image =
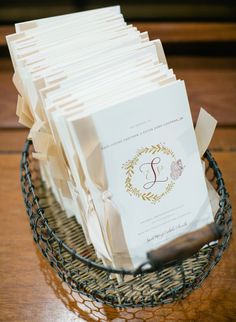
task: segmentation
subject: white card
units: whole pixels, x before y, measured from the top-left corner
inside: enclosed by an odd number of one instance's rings
[[[119,210],[131,259],[134,266],[140,265],[146,258],[146,252],[163,244],[183,234],[200,228],[213,221],[213,217],[201,164],[189,108],[185,87],[183,81],[178,81],[172,84],[135,98],[99,111],[91,116],[101,147],[108,183],[108,189],[111,194],[113,203]],[[80,133],[80,120],[74,120],[69,123],[75,146],[80,146],[82,151],[89,142],[81,137],[87,133]],[[100,195],[100,206],[97,202],[97,208],[101,213],[103,209],[100,191],[93,187],[94,201],[99,199],[95,194]],[[89,160],[92,162],[92,155]]]

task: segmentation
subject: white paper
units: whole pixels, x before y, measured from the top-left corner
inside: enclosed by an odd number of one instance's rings
[[[175,83],[112,107],[104,109],[92,115],[93,120],[101,145],[106,170],[109,189],[112,195],[112,200],[119,209],[131,258],[134,266],[136,266],[145,260],[147,251],[157,247],[187,232],[196,230],[213,221],[213,217],[204,178],[184,85],[181,80]],[[75,135],[80,139],[77,133],[79,121],[73,120],[70,125]],[[130,161],[130,170],[128,175],[126,167]],[[139,157],[139,151],[143,151]],[[160,147],[161,151],[157,152]]]

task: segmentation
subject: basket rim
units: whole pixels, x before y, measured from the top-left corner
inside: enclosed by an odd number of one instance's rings
[[[38,215],[41,217],[49,233],[60,245],[63,248],[75,259],[79,260],[89,268],[93,267],[94,268],[109,273],[120,274],[121,276],[128,275],[137,276],[135,275],[141,274],[141,275],[154,272],[163,270],[167,266],[162,266],[158,268],[154,267],[143,268],[148,264],[150,264],[148,260],[143,263],[137,268],[134,269],[116,268],[110,266],[106,266],[99,264],[92,260],[79,254],[75,249],[67,245],[62,239],[58,237],[57,233],[50,227],[47,220],[44,215],[44,211],[43,207],[40,207],[40,200],[35,192],[33,182],[32,184],[31,175],[28,165],[28,157],[30,152],[30,148],[33,144],[31,140],[26,139],[22,153],[20,165],[20,169],[21,185],[23,195],[24,197],[24,184],[22,179],[24,170],[25,176],[28,182],[30,191],[32,194],[37,210]],[[220,215],[223,213],[225,204],[223,201],[228,194],[223,179],[222,174],[215,160],[212,156],[211,152],[207,149],[204,156],[209,162],[209,166],[214,172],[219,188],[218,187],[220,197],[219,206],[217,213],[215,217],[215,223],[218,223],[220,219]],[[176,261],[172,262],[171,266],[181,263],[184,260]]]

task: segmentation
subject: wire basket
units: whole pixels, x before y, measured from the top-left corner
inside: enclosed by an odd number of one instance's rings
[[[139,270],[116,269],[104,266],[98,258],[92,245],[87,245],[82,228],[77,222],[75,216],[68,218],[55,199],[51,191],[46,188],[41,178],[37,160],[32,157],[33,147],[31,141],[27,140],[22,153],[21,166],[21,185],[25,204],[34,240],[44,256],[60,277],[72,290],[87,296],[91,299],[117,308],[138,307],[151,307],[169,303],[185,297],[193,290],[198,288],[221,258],[223,253],[229,242],[232,231],[232,213],[229,198],[220,169],[209,151],[204,154],[206,165],[206,175],[216,189],[220,197],[219,208],[215,217],[215,222],[221,227],[222,236],[217,243],[209,243],[187,259],[181,260],[177,259],[168,266],[146,268],[141,266]],[[124,282],[118,284],[117,273]]]

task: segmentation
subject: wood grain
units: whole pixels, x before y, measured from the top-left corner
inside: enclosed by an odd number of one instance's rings
[[[52,270],[39,253],[33,242],[26,213],[23,204],[19,182],[19,168],[20,154],[1,154],[0,159],[1,182],[0,189],[0,215],[1,219],[0,232],[0,321],[35,322],[53,321],[68,322],[77,320],[79,316],[82,321],[132,321],[140,321],[150,319],[149,321],[183,321],[207,322],[236,321],[236,307],[235,303],[236,293],[236,259],[234,255],[236,250],[236,241],[234,237],[229,248],[224,254],[222,259],[203,284],[200,289],[196,290],[187,298],[177,303],[153,309],[133,309],[119,311],[100,304],[91,302],[87,299],[70,292],[65,285],[61,283]],[[214,156],[222,170],[232,200],[233,210],[236,205],[236,173],[234,161],[236,156],[236,152],[215,152]]]
[[[23,148],[24,143],[28,134],[29,130],[25,128],[20,128],[18,129],[1,129],[0,132],[0,153],[6,153],[21,152]]]
[[[209,147],[212,151],[228,151],[236,152],[236,128],[221,128],[217,127]]]
[[[12,77],[13,73],[4,71],[0,73],[0,89],[1,97],[0,118],[0,128],[5,128],[10,127],[17,128],[22,126],[18,123],[18,121],[17,117],[15,113],[17,100],[17,92],[12,82]]]
[[[219,58],[211,57],[187,57],[182,56],[178,57],[174,57],[170,56],[168,59],[169,67],[173,69],[177,76],[177,78],[183,79],[185,82],[194,121],[196,121],[199,111],[199,107],[203,107],[218,120],[219,125],[236,125],[236,109],[235,105],[236,99],[236,92],[234,89],[236,85],[236,58],[231,58],[223,57]]]
[[[148,31],[151,39],[161,39],[163,43],[184,42],[226,42],[230,41],[232,42],[236,41],[236,23],[199,23],[187,22],[173,23],[169,22],[167,23],[145,22],[134,22],[134,25],[141,31]]]

